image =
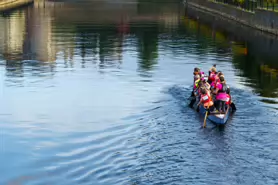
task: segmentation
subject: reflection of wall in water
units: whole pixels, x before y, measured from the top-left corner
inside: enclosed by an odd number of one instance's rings
[[[0,47],[7,56],[9,55],[17,58],[17,60],[30,59],[35,59],[41,61],[55,61],[58,52],[62,51],[66,59],[72,59],[74,54],[74,49],[76,46],[76,38],[74,34],[79,33],[75,29],[75,25],[82,23],[94,25],[98,28],[95,23],[101,23],[100,28],[104,25],[112,26],[110,20],[114,23],[114,27],[123,27],[120,29],[128,28],[121,33],[118,29],[118,35],[114,35],[118,38],[113,41],[112,52],[109,51],[109,57],[120,61],[122,57],[122,50],[123,34],[128,33],[129,22],[133,19],[136,23],[141,20],[143,23],[147,21],[160,21],[164,26],[170,28],[177,24],[180,15],[175,11],[178,6],[166,8],[156,7],[161,10],[155,15],[147,14],[138,14],[138,10],[137,3],[120,3],[94,2],[96,1],[91,2],[91,6],[81,5],[82,3],[77,4],[40,1],[35,1],[34,6],[23,10],[16,16],[13,15],[9,18],[3,18],[2,34],[4,34],[1,38],[3,41],[5,49]],[[68,35],[63,35],[63,32],[59,29],[63,29],[64,25]],[[73,30],[69,30],[71,26]],[[4,25],[9,23],[9,26]],[[60,23],[66,23],[63,25]]]
[[[165,24],[166,26],[171,27],[178,24],[179,17],[184,10],[181,5],[177,2],[165,3],[161,3],[139,2],[135,1],[131,3],[126,3],[126,1],[118,1],[113,3],[104,1],[87,1],[84,3],[73,3],[67,2],[54,4],[54,6],[49,8],[53,9],[54,13],[54,18],[56,23],[70,24],[81,23],[79,22],[88,23],[94,23],[107,24],[112,23],[119,24],[132,22],[143,21],[157,21]]]
[[[20,11],[16,11],[5,17],[0,17],[0,44],[1,42],[0,51],[6,60],[15,60],[19,61],[22,60],[35,59],[41,61],[54,61],[56,58],[56,48],[52,38],[53,37],[52,32],[51,12],[45,9],[40,9],[44,6],[38,2],[34,7],[29,7]]]
[[[232,62],[235,68],[238,69],[238,75],[242,76],[247,78],[242,80],[246,85],[252,87],[256,93],[257,93],[261,96],[268,97],[277,97],[278,86],[277,79],[274,72],[278,69],[278,63],[277,65],[278,55],[277,57],[278,49],[278,40],[273,38],[271,35],[266,35],[249,28],[242,26],[238,26],[234,24],[231,24],[231,21],[225,20],[197,10],[188,8],[188,15],[192,18],[198,17],[198,24],[205,24],[212,28],[221,32],[225,34],[227,38],[222,42],[229,42],[232,52]]]
[[[114,41],[113,46],[113,50],[111,54],[111,58],[109,59],[116,61],[118,61],[120,64],[122,61],[122,57],[123,47],[122,49],[123,43],[123,38],[121,37],[119,38],[118,39]]]
[[[28,17],[29,21],[27,26],[28,28],[28,35],[26,39],[29,44],[30,53],[34,54],[35,59],[41,61],[55,61],[56,59],[56,46],[53,40],[52,29],[52,12],[50,8],[50,10],[45,8],[45,2],[43,1],[36,1],[33,8],[29,8],[27,14],[28,12]]]
[[[8,53],[15,52],[21,52],[23,48],[23,44],[25,32],[25,15],[22,13],[18,13],[17,15],[10,17],[9,22],[8,26],[7,24],[8,29],[7,42],[8,43],[7,50]]]
[[[55,17],[55,22],[60,23],[64,23],[73,24],[82,22],[87,23],[89,22],[94,23],[101,23],[101,24],[110,22],[117,23],[121,22],[122,20],[127,21],[127,18],[132,16],[136,14],[137,10],[136,3],[110,3],[102,1],[87,1],[83,3],[72,3],[66,2],[63,4],[55,4],[53,9]]]
[[[7,18],[3,17],[0,18],[0,35],[1,33],[0,42],[1,44],[0,51],[7,60],[14,60],[21,59],[23,51],[23,44],[26,31],[25,23],[26,21],[26,17],[24,13],[23,12],[19,12]]]
[[[189,17],[193,18],[197,18],[199,22],[209,25],[213,28],[220,31],[225,32],[227,36],[228,34],[230,40],[238,40],[248,42],[248,52],[256,54],[256,56],[261,58],[263,59],[267,57],[276,58],[278,59],[277,55],[278,51],[278,40],[273,37],[272,35],[264,34],[261,32],[248,28],[249,27],[233,24],[231,20],[224,19],[192,8],[188,8],[186,12]]]

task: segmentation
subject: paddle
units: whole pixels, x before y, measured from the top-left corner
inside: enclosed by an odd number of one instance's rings
[[[234,103],[232,102],[231,102],[230,107],[231,105],[232,111],[236,111],[237,109]],[[231,100],[232,101],[232,97],[230,95]]]
[[[199,107],[199,104],[196,109],[196,110],[198,113],[200,108]]]
[[[206,109],[206,112],[204,120],[203,127],[204,129],[206,126],[206,121],[208,113],[208,109]]]
[[[189,107],[193,108],[194,103],[196,102],[196,98],[194,93],[194,89],[191,93],[191,97],[190,95],[191,100],[189,104]]]
[[[230,105],[233,111],[236,111],[237,109],[234,103],[232,101],[231,105]]]
[[[194,94],[194,90],[192,90],[191,95],[190,97],[194,97],[195,95]]]
[[[200,102],[197,104],[196,111],[199,112],[199,111],[200,107],[199,109],[200,103]],[[195,101],[196,101],[196,100],[195,99]]]
[[[189,107],[193,108],[194,103],[196,102],[196,98],[192,98],[191,103],[190,101]]]

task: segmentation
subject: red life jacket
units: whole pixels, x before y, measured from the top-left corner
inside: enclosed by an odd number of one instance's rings
[[[203,95],[202,93],[201,97],[201,101],[204,105],[205,107],[209,107],[213,105],[213,102],[208,92],[207,94]]]
[[[211,72],[211,73],[208,79],[210,80],[208,81],[214,82],[215,80],[216,73],[215,72]]]
[[[229,105],[231,104],[231,97],[228,93],[227,95],[227,99],[226,104]]]
[[[217,89],[216,88],[218,84],[219,82],[220,84],[220,80],[216,80],[218,81],[213,81],[211,84],[211,86],[213,89]]]

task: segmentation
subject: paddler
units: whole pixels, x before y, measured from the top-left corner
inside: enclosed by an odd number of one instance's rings
[[[217,71],[217,76],[220,77],[221,76],[225,77],[223,73],[224,72],[219,71],[218,73]]]
[[[193,106],[196,101],[198,94],[199,85],[200,79],[200,77],[195,71],[193,72],[194,76],[193,89],[191,93],[191,101],[189,105],[190,107],[194,107]]]
[[[212,69],[214,68],[216,73],[216,65],[215,63],[211,69],[210,67],[209,73],[209,77],[212,71],[213,73]]]
[[[214,77],[214,81],[209,85],[211,85],[211,89],[212,91],[215,90],[217,85],[220,81],[218,75],[215,75]]]
[[[226,105],[230,106],[232,109],[232,111],[236,111],[237,109],[235,105],[232,100],[232,98],[230,94],[230,89],[228,86],[226,93],[227,91],[227,98]]]
[[[214,107],[213,104],[214,106],[214,104],[211,97],[209,92],[205,89],[207,88],[201,87],[203,88],[200,88],[201,95],[200,100],[197,106],[198,107],[202,104],[205,108],[211,110],[209,111],[213,111]]]
[[[212,67],[209,72],[208,83],[210,84],[215,81],[215,76],[217,75],[216,68],[214,67]]]
[[[194,82],[193,91],[196,92],[198,90],[199,86],[199,84],[200,80],[201,80],[199,75],[195,75],[194,78]]]
[[[194,71],[193,74],[195,75],[199,75],[201,79],[202,78],[205,77],[205,73],[200,70],[200,69],[196,67],[195,69],[194,67]]]
[[[227,96],[226,105],[229,105],[230,106],[232,102],[230,94],[230,88],[228,87],[226,92]]]
[[[224,76],[220,76],[219,78],[220,82],[219,84],[218,82],[215,88],[216,89],[212,91],[216,96],[216,105],[218,106],[216,106],[219,112],[224,113],[225,113],[225,106],[227,99],[227,95],[226,90],[227,92],[227,86],[225,81]]]
[[[211,88],[210,84],[203,78],[202,79],[203,85],[210,93],[210,88]]]

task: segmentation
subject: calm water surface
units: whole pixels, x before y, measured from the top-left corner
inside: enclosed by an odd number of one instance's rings
[[[277,124],[278,96],[278,55],[275,47],[278,41],[270,37],[259,35],[240,35],[243,31],[234,34],[201,18],[195,19],[194,15],[187,15],[183,5],[174,1],[149,2],[129,1],[84,1],[77,3],[73,1],[59,2],[40,2],[25,8],[4,14],[0,18],[0,103],[0,150],[0,184],[55,185],[71,185],[178,184],[278,184],[278,128]],[[206,72],[214,63],[223,72],[232,89],[232,94],[238,110],[224,128],[219,128],[208,122],[207,129],[201,129],[203,118],[186,106],[192,82],[192,71],[195,66],[199,66]]]

